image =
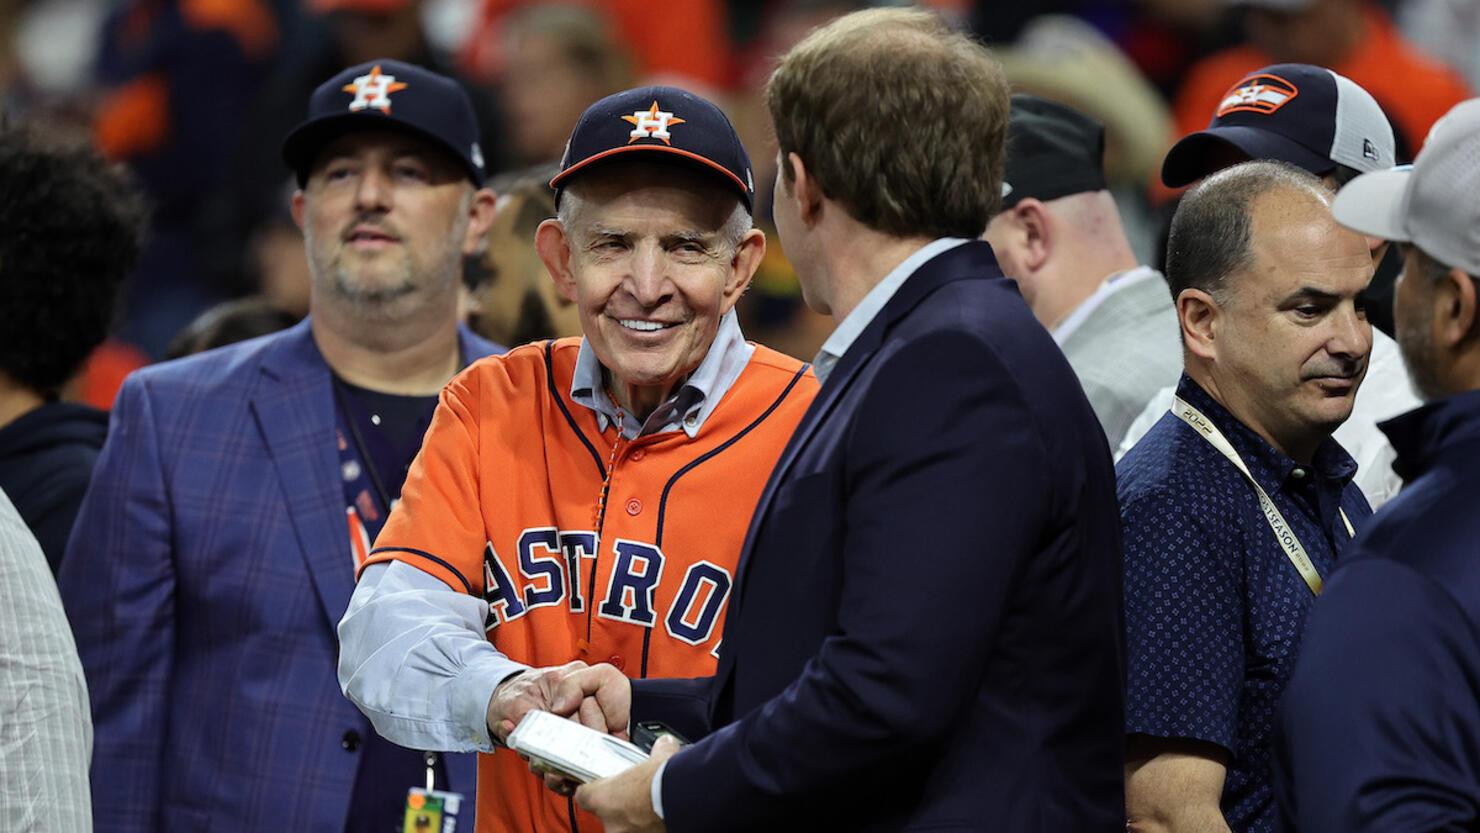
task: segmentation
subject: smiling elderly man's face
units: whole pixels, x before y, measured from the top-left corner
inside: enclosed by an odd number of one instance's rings
[[[548,220],[539,231],[540,253],[562,293],[578,306],[583,332],[595,355],[614,378],[608,379],[617,402],[641,417],[655,409],[701,363],[715,337],[721,317],[732,308],[752,276],[764,252],[764,235],[735,220],[739,199],[711,177],[668,165],[629,163],[589,173],[565,193],[564,215],[570,226]]]

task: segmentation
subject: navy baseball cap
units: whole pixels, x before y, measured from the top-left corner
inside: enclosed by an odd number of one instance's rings
[[[1004,178],[1003,208],[1010,208],[1026,197],[1046,201],[1080,193],[1107,189],[1102,164],[1105,140],[1103,125],[1071,108],[1050,100],[1027,94],[1012,95]]]
[[[615,160],[633,158],[631,154],[662,158],[712,173],[737,191],[748,211],[753,211],[754,184],[749,157],[730,121],[714,104],[685,90],[662,86],[648,86],[620,92],[597,101],[583,113],[571,134],[557,174],[549,183],[556,191],[557,204],[564,187],[573,177]]]
[[[318,87],[310,98],[307,118],[288,135],[282,146],[282,158],[296,174],[299,187],[304,185],[316,156],[326,143],[348,132],[383,130],[404,132],[426,140],[449,152],[462,166],[476,187],[484,183],[484,161],[478,142],[478,128],[471,102],[462,87],[454,80],[402,61],[383,59],[365,63],[345,70]]]
[[[1161,174],[1163,183],[1172,188],[1186,186],[1228,165],[1230,148],[1252,160],[1276,160],[1288,162],[1319,176],[1343,164],[1360,172],[1384,170],[1395,164],[1395,142],[1392,126],[1371,94],[1347,78],[1322,67],[1303,64],[1278,64],[1254,71],[1233,85],[1222,99],[1207,129],[1181,138],[1165,156]]]

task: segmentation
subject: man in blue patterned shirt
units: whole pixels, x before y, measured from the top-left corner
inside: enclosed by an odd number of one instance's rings
[[[1348,417],[1373,342],[1360,297],[1374,271],[1365,240],[1332,221],[1329,192],[1315,177],[1286,163],[1252,162],[1216,173],[1185,197],[1173,219],[1168,246],[1167,275],[1181,324],[1185,366],[1174,407],[1117,466],[1125,546],[1125,593],[1128,671],[1126,788],[1130,830],[1270,832],[1273,822],[1269,743],[1277,701],[1289,677],[1307,610],[1340,553],[1371,510],[1352,480],[1357,464],[1329,435]]]

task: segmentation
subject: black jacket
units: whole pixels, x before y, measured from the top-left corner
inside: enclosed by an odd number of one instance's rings
[[[54,574],[58,569],[75,518],[106,435],[108,416],[105,412],[80,404],[55,402],[45,404],[0,428],[0,487],[15,505],[27,525],[39,540]]]

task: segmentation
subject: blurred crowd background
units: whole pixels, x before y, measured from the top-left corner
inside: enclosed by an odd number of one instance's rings
[[[50,129],[87,131],[108,157],[128,164],[150,193],[152,217],[142,261],[128,284],[116,334],[92,357],[73,395],[105,409],[124,374],[140,365],[284,327],[307,313],[308,275],[301,239],[287,210],[293,182],[278,153],[282,137],[302,118],[312,88],[345,66],[382,57],[411,61],[460,79],[475,100],[500,211],[484,252],[467,263],[465,308],[470,324],[503,344],[579,332],[574,315],[555,294],[531,246],[533,228],[554,210],[547,182],[576,118],[594,99],[642,83],[684,86],[721,103],[739,130],[756,164],[757,223],[768,230],[771,249],[740,311],[748,337],[809,360],[831,326],[807,310],[768,221],[775,148],[760,96],[773,61],[814,26],[866,4],[836,0],[592,0],[556,3],[515,0],[5,0],[0,3],[0,110],[5,117],[45,121]],[[1103,122],[1107,128],[1106,172],[1140,262],[1159,265],[1161,229],[1176,195],[1159,184],[1160,159],[1177,137],[1205,127],[1224,92],[1248,71],[1280,61],[1323,65],[1349,77],[1373,94],[1394,122],[1401,163],[1416,153],[1433,121],[1480,85],[1480,0],[942,0],[932,4],[996,50],[1014,87],[1071,105]]]

